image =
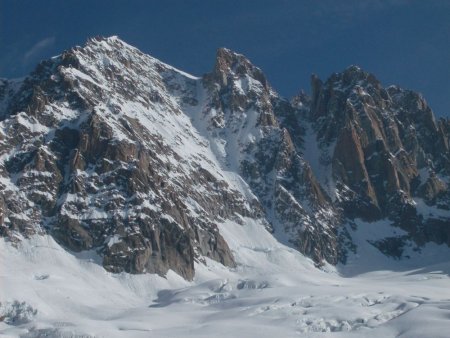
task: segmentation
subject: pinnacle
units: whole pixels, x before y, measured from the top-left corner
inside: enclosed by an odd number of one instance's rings
[[[239,77],[247,75],[262,83],[266,88],[267,84],[267,81],[262,71],[251,63],[250,60],[243,55],[235,52],[227,48],[218,48],[216,55],[216,60],[213,72],[215,76],[221,79],[222,84],[226,84],[226,77],[231,74]]]
[[[221,48],[217,49],[216,58],[216,67],[223,71],[228,69],[232,69],[239,65],[243,65],[249,67],[254,67],[248,59],[243,55],[235,52],[227,48]]]

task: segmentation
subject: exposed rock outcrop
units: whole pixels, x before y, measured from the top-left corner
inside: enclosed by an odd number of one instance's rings
[[[422,209],[416,206],[422,204],[422,199],[429,205],[435,205],[440,196],[445,196],[448,192],[448,166],[449,156],[447,120],[438,121],[422,96],[414,92],[394,86],[384,89],[375,77],[353,65],[341,73],[334,74],[324,84],[316,77],[312,78],[312,97],[309,118],[317,135],[317,142],[323,146],[332,145],[333,159],[331,167],[336,187],[338,205],[344,209],[344,216],[352,218],[357,217],[369,220],[387,218],[396,225],[408,230],[415,241],[421,243],[431,240],[435,241],[435,237],[430,235],[430,228],[447,227],[450,223],[450,213],[435,211],[425,215]]]
[[[150,273],[166,274],[169,268],[188,279],[193,279],[195,262],[205,263],[207,257],[230,267],[236,266],[233,253],[218,229],[228,222],[242,223],[248,218],[254,219],[280,239],[310,257],[318,264],[345,261],[351,237],[346,226],[358,219],[369,221],[384,219],[407,232],[403,237],[373,241],[374,245],[390,256],[401,256],[401,245],[410,240],[421,246],[430,241],[450,245],[450,154],[449,150],[450,122],[444,119],[437,120],[421,95],[395,86],[384,88],[374,76],[354,66],[333,75],[325,82],[313,75],[311,98],[302,93],[289,102],[274,91],[261,70],[243,56],[224,48],[218,50],[213,71],[199,78],[183,73],[131,47],[116,37],[104,38],[89,39],[85,46],[73,48],[54,58],[44,61],[22,82],[0,80],[0,235],[17,241],[22,236],[49,233],[70,251],[95,250],[102,256],[104,267],[111,272]]]

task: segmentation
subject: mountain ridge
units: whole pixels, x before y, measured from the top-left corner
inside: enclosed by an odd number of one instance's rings
[[[1,149],[1,235],[13,239],[19,234],[49,233],[64,246],[74,251],[95,249],[103,258],[103,266],[111,272],[154,273],[164,275],[170,268],[189,280],[194,277],[194,263],[208,257],[228,266],[236,266],[232,253],[217,226],[228,221],[242,223],[249,217],[271,232],[280,242],[287,243],[314,260],[318,264],[344,262],[352,244],[352,230],[359,219],[370,221],[384,220],[405,231],[407,235],[382,238],[371,243],[385,254],[400,258],[405,245],[419,248],[426,243],[450,244],[449,140],[450,122],[444,119],[437,120],[421,95],[392,86],[385,89],[375,77],[354,65],[324,81],[312,76],[312,97],[302,94],[289,101],[274,91],[261,70],[242,55],[225,48],[218,49],[214,69],[201,77],[192,76],[143,53],[116,37],[104,38],[91,38],[84,47],[75,47],[41,64],[20,86],[2,80],[0,84]]]

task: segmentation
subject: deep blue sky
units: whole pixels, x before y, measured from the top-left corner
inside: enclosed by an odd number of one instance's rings
[[[72,46],[83,44],[90,35],[118,35],[129,43],[169,64],[196,75],[200,75],[212,69],[216,48],[227,47],[244,54],[265,72],[273,87],[284,96],[290,97],[302,89],[310,92],[309,81],[312,72],[325,79],[333,72],[341,71],[351,64],[356,64],[376,75],[384,85],[396,84],[422,92],[429,103],[438,115],[450,116],[450,0],[297,0],[251,1],[215,0],[105,1],[88,0],[38,1],[0,0],[0,77],[20,77],[25,75],[42,59],[55,55]]]

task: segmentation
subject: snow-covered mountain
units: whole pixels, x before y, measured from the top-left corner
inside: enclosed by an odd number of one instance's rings
[[[155,291],[196,285],[185,296],[206,305],[238,297],[234,290],[262,290],[269,286],[282,286],[281,293],[304,282],[330,285],[342,281],[335,272],[350,276],[365,271],[391,268],[397,258],[399,267],[429,261],[428,254],[446,261],[450,239],[450,120],[436,118],[420,94],[393,86],[384,88],[374,76],[353,65],[323,82],[313,75],[311,98],[302,93],[290,101],[280,96],[269,84],[263,72],[242,55],[223,48],[218,50],[214,69],[200,78],[189,75],[145,54],[116,37],[96,38],[43,62],[24,80],[0,80],[0,229],[5,267],[18,264],[19,285],[27,287],[26,272],[30,258],[40,270],[44,267],[36,257],[48,258],[48,250],[55,250],[55,266],[50,273],[34,274],[33,283],[37,280],[56,286],[49,276],[66,274],[64,264],[88,277],[75,277],[79,284],[98,278],[96,286],[114,283],[109,292],[124,292],[131,297],[155,297]],[[299,332],[329,330],[344,331],[376,327],[424,303],[403,299],[394,302],[372,295],[358,297],[373,305],[398,308],[385,318],[328,320],[301,324]],[[9,301],[3,313],[25,313],[24,332],[32,336],[47,332],[64,335],[52,324],[48,332],[33,325],[34,307]],[[158,295],[155,306],[186,302],[171,291]],[[195,287],[212,289],[212,295],[195,297]],[[213,278],[236,280],[236,284],[214,285]],[[118,295],[114,300],[122,310],[127,302]],[[111,282],[116,278],[131,278],[126,292],[123,281]],[[96,298],[100,307],[106,306],[107,296]],[[319,266],[335,273],[324,273],[313,266]],[[281,282],[265,274],[281,275]],[[80,286],[94,293],[97,287]],[[42,296],[28,298],[42,303]],[[94,263],[86,263],[86,257],[95,258]],[[152,286],[139,285],[144,281],[156,284]],[[147,273],[165,276],[167,281]],[[16,295],[13,284],[7,290]],[[107,277],[96,277],[107,270]]]

